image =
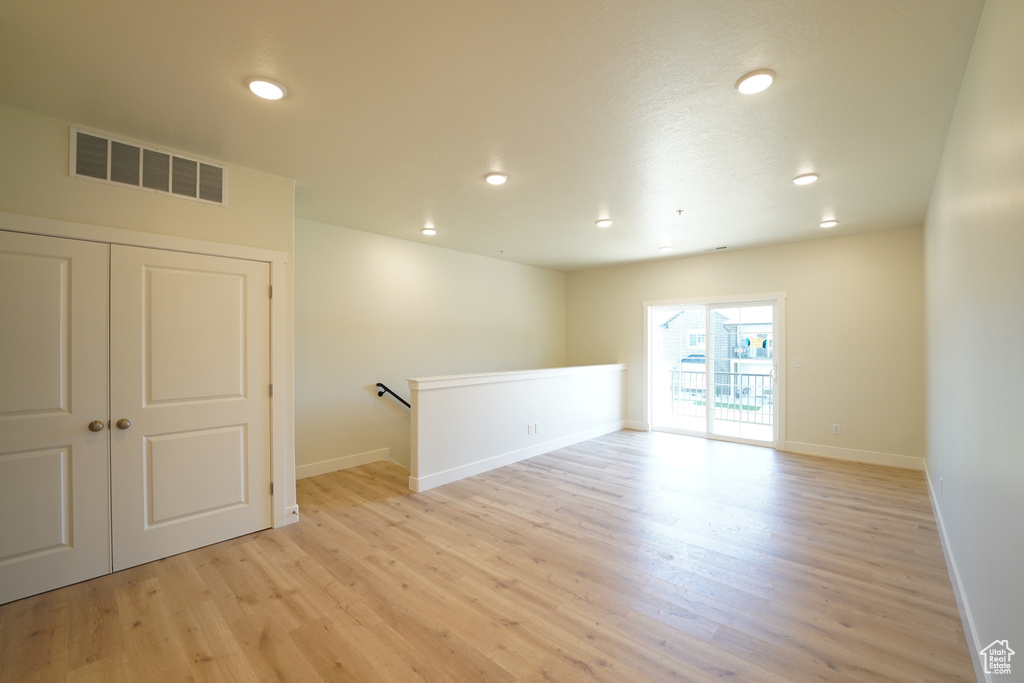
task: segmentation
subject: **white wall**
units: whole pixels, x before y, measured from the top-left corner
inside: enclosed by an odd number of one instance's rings
[[[624,365],[619,364],[499,373],[484,373],[408,380],[412,401],[412,453],[409,483],[412,491],[422,491],[622,429],[623,387]]]
[[[294,185],[292,180],[243,167],[227,164],[227,206],[219,206],[72,177],[68,173],[69,155],[69,123],[0,105],[0,211],[131,230],[291,252],[293,247]],[[119,131],[98,131],[117,136]],[[141,140],[142,143],[159,144],[159,141]],[[185,154],[194,153],[190,150],[177,150]]]
[[[1018,421],[1024,411],[1024,107],[1024,48],[1024,4],[1018,0],[988,0],[949,134],[926,221],[926,288],[928,331],[928,472],[948,544],[973,626],[975,651],[996,639],[1007,639],[1018,654],[1012,663],[1015,670],[1024,672],[1024,532],[1024,445]]]
[[[377,398],[374,383],[383,382],[408,400],[407,378],[415,377],[554,367],[564,365],[565,274],[300,219],[296,227],[296,378],[297,464],[311,472],[329,470],[336,459],[365,455],[372,460],[385,448],[390,459],[408,468],[410,443],[410,412],[389,397]],[[359,462],[361,458],[337,462],[337,466]]]
[[[786,292],[787,350],[786,438],[792,449],[871,461],[918,462],[924,456],[923,265],[921,228],[910,228],[812,240],[803,242],[569,273],[567,281],[567,363],[575,366],[612,361],[628,364],[626,421],[643,421],[643,301]],[[832,436],[831,425],[842,425],[842,435]],[[803,368],[793,368],[792,358],[802,357]]]

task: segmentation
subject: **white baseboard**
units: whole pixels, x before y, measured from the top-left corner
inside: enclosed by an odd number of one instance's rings
[[[447,470],[419,477],[409,477],[409,489],[414,492],[421,492],[530,458],[623,429],[623,422],[617,421],[602,426],[579,432],[514,451],[497,455]]]
[[[951,583],[970,651],[977,679],[991,683],[991,677],[984,673],[984,668],[981,661],[980,652],[984,646],[979,639],[967,600],[956,561],[951,548],[930,474],[925,465],[925,474],[929,497],[935,518],[942,548]]]
[[[629,420],[624,420],[621,427],[628,430],[646,432],[650,431],[649,426],[647,423],[641,421]]]
[[[285,507],[286,518],[283,525],[291,524],[299,521],[299,507],[300,506],[296,505]]]
[[[376,450],[327,460],[300,466],[296,466],[296,480],[337,471],[383,460],[390,460],[390,448],[385,448]]]
[[[829,458],[915,470],[925,470],[924,459],[910,456],[828,446],[806,443],[787,441],[784,450],[794,453]]]

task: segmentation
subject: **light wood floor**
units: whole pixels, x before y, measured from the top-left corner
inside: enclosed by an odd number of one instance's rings
[[[302,522],[279,530],[269,530],[0,607],[0,681],[92,681],[606,681],[971,681],[975,678],[921,473],[783,454],[763,449],[670,435],[627,432],[613,434],[421,494],[408,493],[406,472],[384,462],[299,481]]]

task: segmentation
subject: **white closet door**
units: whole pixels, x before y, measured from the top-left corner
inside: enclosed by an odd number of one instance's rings
[[[0,231],[0,604],[110,572],[110,550],[107,407],[108,245]]]
[[[265,263],[114,245],[111,249],[111,457],[113,565],[118,570],[269,527],[272,522],[270,435],[269,265]]]

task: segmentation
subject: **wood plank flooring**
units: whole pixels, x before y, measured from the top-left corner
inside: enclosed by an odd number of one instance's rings
[[[407,471],[382,462],[299,481],[300,521],[27,599],[0,606],[0,682],[18,681],[673,681],[974,681],[974,674],[921,473],[785,454],[765,449],[671,435],[622,431],[418,495],[407,492]]]

